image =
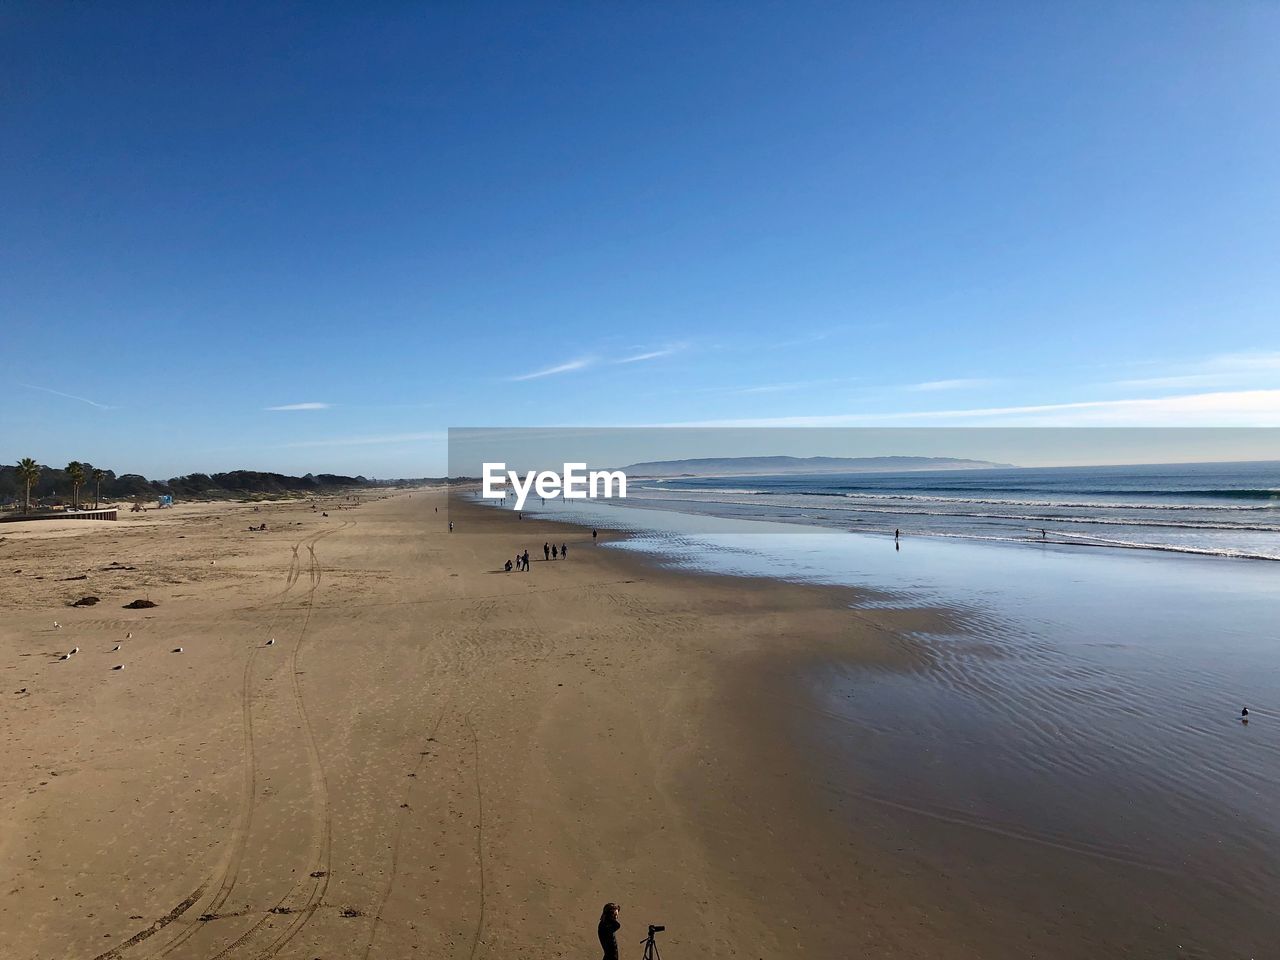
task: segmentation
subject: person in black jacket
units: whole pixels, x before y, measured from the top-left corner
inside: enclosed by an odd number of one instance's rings
[[[620,927],[618,918],[620,911],[620,905],[611,902],[605,904],[598,927],[598,936],[604,952],[603,960],[618,960],[619,956],[616,934]]]

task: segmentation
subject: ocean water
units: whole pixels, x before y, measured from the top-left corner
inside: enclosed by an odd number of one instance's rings
[[[658,495],[618,502],[532,504],[537,516],[629,531],[630,538],[610,545],[676,569],[857,587],[851,611],[921,607],[953,610],[957,629],[903,635],[922,655],[911,668],[891,669],[835,658],[804,668],[796,720],[812,755],[824,758],[813,774],[828,795],[845,799],[850,831],[906,838],[924,867],[956,877],[976,918],[994,897],[1030,928],[1060,929],[1062,908],[1103,956],[1269,956],[1280,933],[1274,910],[1280,884],[1280,566],[1251,557],[1279,559],[1276,464],[1246,466],[1048,471],[978,471],[961,474],[673,481],[653,485]],[[1040,872],[1030,884],[1005,861],[967,860],[955,851],[982,848],[983,839],[1024,851]],[[811,503],[850,499],[835,523]],[[1103,541],[1063,532],[1078,527],[1111,531]],[[1052,536],[1041,539],[1026,517],[1041,517]],[[866,831],[876,816],[893,823],[883,834]]]
[[[1017,542],[1052,541],[1056,543],[1280,560],[1280,462],[985,470],[632,480],[627,505],[718,516],[763,519],[890,535],[897,529],[910,536]]]

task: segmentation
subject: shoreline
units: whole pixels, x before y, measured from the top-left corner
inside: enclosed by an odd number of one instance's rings
[[[1125,760],[1124,751],[1168,751],[1182,738],[1163,735],[1158,724],[1107,761],[1107,783],[1071,783],[1078,750],[1110,749],[1097,737],[1028,755],[1015,776],[993,767],[989,788],[1013,789],[1011,802],[990,803],[962,761],[930,756],[936,749],[970,754],[974,771],[989,765],[982,751],[1000,751],[1004,730],[1016,736],[1024,724],[1090,723],[1086,716],[1001,716],[1000,700],[974,747],[945,730],[953,721],[942,719],[935,739],[899,736],[895,729],[919,725],[914,711],[932,710],[956,694],[947,688],[957,667],[981,676],[995,669],[1018,712],[1026,675],[1048,668],[1035,638],[1018,636],[1015,622],[1002,625],[1003,640],[990,634],[1004,602],[984,595],[1004,571],[1021,579],[1027,566],[982,565],[962,595],[946,588],[921,593],[864,581],[861,586],[688,561],[656,545],[646,551],[619,550],[664,573],[698,579],[721,578],[751,590],[796,586],[828,591],[868,637],[883,645],[832,645],[830,633],[818,647],[794,644],[795,631],[780,623],[778,648],[760,650],[735,680],[741,695],[722,712],[736,719],[725,727],[726,739],[744,731],[749,741],[778,751],[770,766],[792,769],[814,815],[872,861],[873,880],[847,872],[838,889],[860,889],[843,907],[866,912],[866,887],[889,887],[888,876],[898,875],[899,894],[882,901],[866,922],[883,930],[884,917],[912,915],[921,900],[943,956],[1003,956],[1012,930],[1023,944],[1039,942],[1037,956],[1072,956],[1056,939],[1072,928],[1072,935],[1102,954],[1121,945],[1128,956],[1168,956],[1168,950],[1198,949],[1252,955],[1266,939],[1270,894],[1280,891],[1280,836],[1273,835],[1270,817],[1181,779],[1179,766],[1144,761],[1140,778],[1126,769],[1141,753]],[[1084,571],[1104,580],[1120,573],[1114,600],[1133,612],[1133,596],[1159,604],[1154,583],[1175,595],[1207,573],[1215,584],[1198,609],[1194,593],[1180,599],[1190,610],[1214,609],[1210,593],[1225,589],[1239,606],[1238,590],[1265,590],[1265,567],[1201,563],[1173,565],[1160,556],[1057,551],[1044,562],[1049,580],[1074,581]],[[1233,736],[1238,726],[1228,713],[1226,726],[1192,738],[1229,768],[1206,776],[1218,778],[1227,796],[1273,790],[1280,759]],[[1121,664],[1104,661],[1091,665],[1066,635],[1052,670],[1078,676],[1082,668],[1098,673],[1096,682],[1114,687],[1110,671]],[[1266,613],[1229,627],[1257,638],[1233,652],[1244,671],[1264,652],[1258,646],[1268,634]],[[879,687],[902,688],[900,703],[832,711],[831,696],[882,701]],[[1034,797],[1059,781],[1068,808],[1033,813]],[[1128,790],[1178,790],[1146,812],[1132,810]],[[944,761],[930,780],[914,784],[911,765]],[[1053,897],[1075,889],[1076,901],[1068,921]],[[1204,694],[1212,699],[1239,679],[1215,676]],[[1034,599],[1028,612],[1035,624],[1054,609]],[[897,738],[908,748],[907,756],[874,745]],[[663,534],[626,533],[617,538],[663,540]],[[1247,699],[1270,700],[1265,682]],[[887,647],[904,654],[891,662],[879,661]],[[1239,570],[1250,570],[1251,589],[1236,581]],[[1127,736],[1121,703],[1116,733]],[[1203,626],[1228,629],[1225,616]],[[1140,618],[1132,624],[1145,634],[1153,629]],[[928,843],[900,844],[909,837],[929,837]],[[725,848],[720,856],[732,863],[740,855]],[[569,517],[558,522],[579,529],[582,521]],[[1044,885],[1038,878],[1049,872],[1059,878]],[[939,916],[963,903],[949,921]],[[1080,618],[1068,607],[1056,615]]]
[[[600,902],[623,902],[624,943],[651,922],[668,925],[661,944],[677,954],[840,957],[863,953],[968,958],[1073,957],[1088,949],[1156,958],[1181,943],[1229,944],[1172,920],[1185,890],[1161,903],[1152,866],[932,808],[892,778],[929,762],[927,751],[895,739],[919,719],[893,710],[850,725],[824,677],[859,676],[858,698],[918,688],[958,646],[974,644],[965,612],[925,606],[884,609],[877,591],[673,570],[627,550],[597,549],[576,525],[447,502],[437,489],[393,495],[323,518],[302,502],[224,512],[193,509],[135,523],[88,525],[83,534],[0,541],[0,555],[27,585],[0,599],[0,666],[7,672],[0,717],[9,733],[0,756],[0,868],[20,879],[0,905],[0,923],[17,958],[171,955],[176,960],[280,952],[280,957],[554,955],[591,951]],[[568,561],[533,561],[530,573],[502,572],[505,557],[551,537],[571,543]],[[142,948],[123,945],[186,903]],[[88,611],[63,606],[82,590],[104,599]],[[149,611],[119,609],[144,590],[160,605]],[[1220,912],[1223,925],[1254,919],[1228,903]],[[1154,894],[1149,917],[1132,914],[1132,897]],[[244,525],[266,519],[270,533],[248,534]],[[67,664],[56,657],[75,642],[82,650]]]

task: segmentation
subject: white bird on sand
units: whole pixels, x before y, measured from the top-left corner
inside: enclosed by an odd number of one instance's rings
[[[72,648],[69,652],[69,654],[75,654],[79,652],[79,650],[78,646]]]
[[[52,626],[56,629],[61,629],[61,625],[58,621],[54,621]]]
[[[121,646],[122,645],[118,644],[113,648],[113,652],[118,652],[121,648]]]

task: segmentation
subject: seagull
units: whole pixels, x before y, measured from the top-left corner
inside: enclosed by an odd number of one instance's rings
[[[172,653],[180,653],[184,652],[182,647],[178,647],[173,649]]]
[[[128,632],[125,639],[131,639],[132,635],[131,632]]]
[[[117,665],[112,668],[114,670],[123,670],[125,665],[121,664]]]
[[[79,653],[79,649],[77,645],[76,647],[74,647],[69,651],[69,655]]]
[[[61,629],[61,625],[58,621],[54,621],[53,626],[56,629]]]
[[[275,641],[275,640],[274,636],[268,640],[266,645],[274,645]]]
[[[70,654],[64,654],[64,655],[60,657],[60,661],[66,661],[70,659]]]
[[[118,652],[121,648],[121,646],[122,645],[118,644],[113,648],[113,652]]]
[[[1241,713],[1241,722],[1247,724],[1248,722],[1249,712],[1247,707],[1243,707]]]

